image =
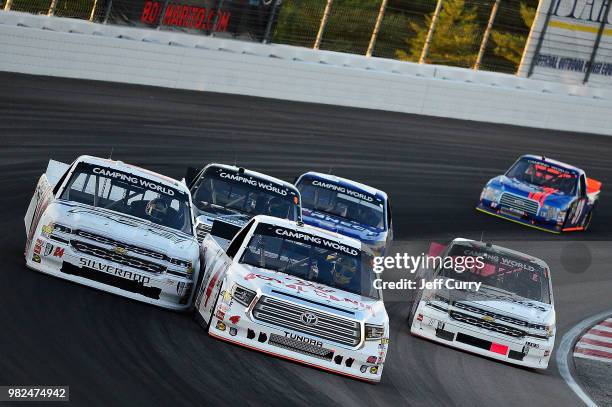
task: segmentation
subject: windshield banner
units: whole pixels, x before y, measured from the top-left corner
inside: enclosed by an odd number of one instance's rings
[[[353,256],[359,256],[360,250],[356,248],[342,244],[338,242],[302,232],[303,231],[289,229],[279,226],[267,224],[259,224],[254,234],[259,234],[302,243],[328,250],[333,250]]]
[[[154,181],[150,179],[144,178],[112,168],[82,162],[78,164],[75,170],[75,173],[83,173],[95,175],[130,184],[139,188],[147,189],[171,197],[187,195],[184,192],[166,185]]]
[[[315,179],[312,182],[312,186],[318,187],[340,193],[371,203],[376,202],[383,202],[373,195],[347,188],[341,185],[336,184]]]

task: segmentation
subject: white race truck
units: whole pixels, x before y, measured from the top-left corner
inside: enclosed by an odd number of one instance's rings
[[[361,250],[361,243],[354,239],[297,222],[268,216],[259,215],[251,219],[234,237],[229,245],[210,233],[203,241],[203,278],[195,302],[195,316],[213,337],[326,370],[371,382],[380,382],[389,340],[389,321],[380,291],[373,288],[372,257]]]
[[[70,165],[50,160],[46,171],[40,178],[25,217],[27,239],[24,252],[27,266],[41,272],[133,299],[176,310],[188,310],[192,304],[194,281],[197,281],[199,266],[199,247],[192,218],[191,198],[187,187],[178,181],[123,162],[82,155]]]
[[[412,334],[450,346],[506,362],[536,369],[547,369],[555,341],[555,309],[549,267],[544,261],[529,255],[491,244],[458,238],[445,247],[437,244],[436,254],[430,250],[430,257],[442,254],[441,258],[448,259],[480,258],[479,267],[470,268],[445,262],[433,270],[423,270],[426,287],[417,292],[408,320]],[[457,284],[474,284],[478,289],[456,289]]]

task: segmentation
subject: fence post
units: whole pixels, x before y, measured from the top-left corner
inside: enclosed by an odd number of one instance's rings
[[[96,8],[97,6],[98,0],[94,0],[94,1],[90,15],[89,20],[91,22],[93,22],[95,15]]]
[[[219,0],[217,4],[217,10],[212,27],[210,31],[209,35],[213,37],[215,36],[217,25],[220,17],[220,11],[223,6],[224,0]]]
[[[110,17],[110,15],[112,7],[112,0],[108,0],[108,5],[105,11],[104,19],[103,20],[103,24],[107,24],[108,20]]]
[[[599,47],[606,23],[608,19],[611,6],[609,5],[612,1],[608,1],[606,6],[606,10],[602,18],[593,47],[590,59],[587,65],[587,69],[584,77],[583,84],[585,84],[588,82],[597,53]]]
[[[4,6],[4,11],[9,11],[11,9],[12,3],[13,0],[6,0],[6,2]]]
[[[156,28],[158,30],[160,30],[161,26],[162,26],[163,20],[167,10],[170,0],[165,0]]]
[[[49,8],[47,16],[52,16],[54,15],[57,4],[57,0],[52,0],[52,1]]]
[[[485,52],[488,41],[497,13],[501,0],[496,0],[491,11],[487,26],[483,36],[478,55],[475,63],[473,69],[476,70],[480,69],[481,62]]]
[[[432,20],[422,51],[419,61],[420,64],[424,63],[428,55],[433,36],[442,6],[442,0],[438,0],[437,3]]]
[[[275,0],[275,1],[270,12],[270,14],[266,27],[262,43],[270,43],[271,41],[271,32],[275,17],[282,0]]]
[[[389,0],[382,0],[381,6],[379,11],[375,25],[372,34],[368,47],[366,54],[367,57],[371,57],[376,43],[377,38],[382,22],[388,1]]]
[[[333,0],[327,0],[327,2],[322,18],[313,49],[317,50],[321,47],[320,46],[322,39],[323,34],[326,27],[330,12],[331,12],[331,8],[333,4]]]
[[[548,27],[553,10],[556,0],[550,0],[549,8],[546,16],[544,20],[542,28],[539,36],[538,41],[535,47],[526,77],[529,78],[533,73],[538,55],[539,55]],[[530,38],[535,25],[539,14],[536,11],[536,15],[532,24],[532,28],[530,31]],[[525,47],[525,51],[528,51],[529,38]],[[526,52],[524,52],[521,63],[522,64],[524,59],[526,55]],[[541,8],[539,6],[537,11]]]

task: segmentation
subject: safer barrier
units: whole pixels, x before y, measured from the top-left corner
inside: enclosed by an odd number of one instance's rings
[[[535,127],[596,133],[612,135],[612,126],[609,115],[612,110],[612,91],[585,86],[569,86],[517,77],[510,75],[404,62],[281,45],[271,45],[171,32],[96,24],[80,20],[41,16],[12,12],[0,12],[0,70],[36,74],[248,95],[298,101],[330,104]]]

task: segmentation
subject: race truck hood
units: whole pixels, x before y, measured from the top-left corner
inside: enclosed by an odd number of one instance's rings
[[[383,301],[355,294],[313,282],[308,281],[280,272],[275,272],[265,269],[233,262],[230,275],[237,283],[253,290],[274,290],[311,303],[318,303],[320,308],[324,311],[326,306],[343,309],[354,313],[356,319],[366,320],[371,323],[380,324],[384,323],[387,319]]]
[[[464,304],[471,305],[487,310],[533,323],[545,324],[549,322],[554,313],[554,309],[552,305],[537,301],[531,300],[516,296],[503,294],[495,290],[489,290],[483,285],[478,292],[470,291],[447,290],[439,291],[439,293],[455,302],[460,302]]]
[[[547,189],[531,184],[507,177],[503,175],[491,180],[488,185],[504,192],[508,192],[518,196],[539,201],[540,205],[544,204],[558,208],[564,209],[570,204],[574,197],[569,195],[564,194],[554,190]]]
[[[197,259],[199,255],[199,247],[195,238],[180,232],[175,232],[171,229],[163,227],[158,227],[146,221],[123,215],[115,212],[73,203],[57,203],[53,204],[57,213],[53,214],[54,222],[59,223],[72,229],[73,233],[72,238],[79,238],[73,235],[75,230],[82,230],[100,235],[124,243],[146,248],[165,254],[170,257],[187,260]]]
[[[334,216],[330,214],[303,208],[302,213],[304,223],[347,236],[351,237],[366,243],[373,243],[386,240],[386,231],[382,231],[378,229],[367,226],[339,217]]]

